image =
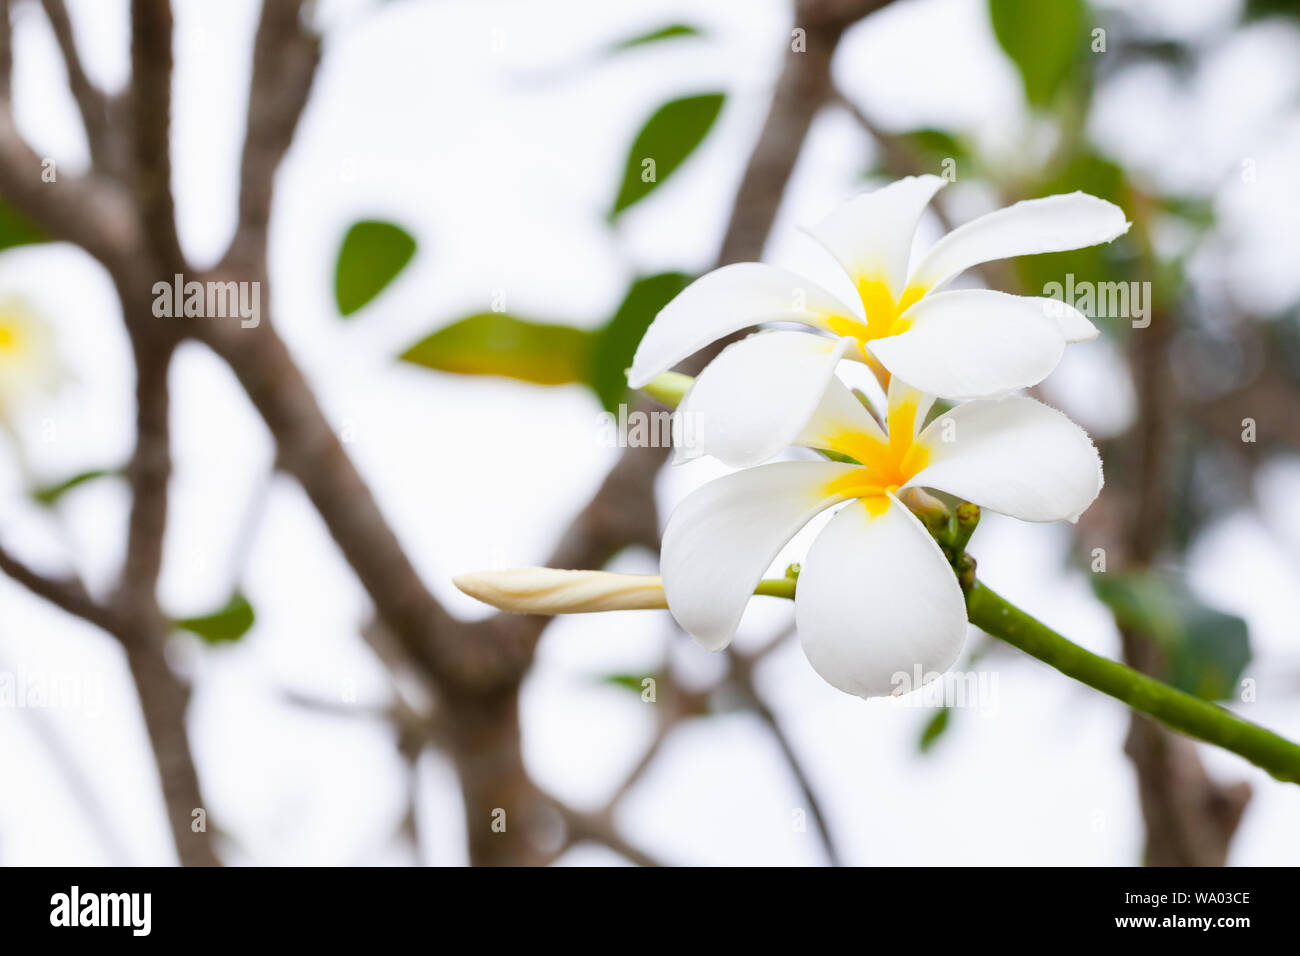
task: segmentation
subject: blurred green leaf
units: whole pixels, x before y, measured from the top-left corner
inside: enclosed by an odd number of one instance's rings
[[[663,105],[650,117],[637,135],[629,151],[621,187],[610,214],[611,219],[647,195],[674,172],[703,140],[713,125],[725,100],[723,93],[710,93],[673,100]]]
[[[902,138],[915,152],[920,154],[927,160],[935,162],[950,157],[960,162],[971,159],[972,153],[968,145],[954,133],[937,128],[921,128],[900,134]]]
[[[379,294],[408,264],[416,251],[416,240],[402,228],[391,223],[374,220],[364,220],[353,224],[346,234],[340,247],[335,274],[335,292],[337,305],[342,316],[348,316],[359,310]]]
[[[44,506],[53,506],[66,493],[86,483],[103,477],[118,476],[122,474],[122,469],[97,469],[86,471],[54,484],[34,489],[30,492],[32,499]]]
[[[17,246],[48,241],[49,237],[33,222],[6,202],[0,200],[0,250]]]
[[[643,682],[648,675],[624,674],[610,674],[600,678],[601,683],[625,689],[640,695],[643,690]]]
[[[937,710],[935,714],[926,723],[918,740],[918,748],[920,753],[924,754],[929,752],[949,727],[951,715],[951,708],[946,706]]]
[[[1193,228],[1203,231],[1212,227],[1216,220],[1213,199],[1208,197],[1190,196],[1174,196],[1169,195],[1157,197],[1157,203],[1164,212],[1177,217]]]
[[[225,607],[209,615],[175,620],[175,626],[195,634],[208,643],[214,644],[233,642],[244,636],[253,626],[255,619],[253,607],[243,595],[236,593]]]
[[[626,369],[630,366],[637,347],[647,328],[657,313],[690,283],[691,277],[683,273],[671,272],[640,278],[633,283],[615,314],[606,326],[597,333],[592,351],[588,381],[606,410],[615,411],[627,394]]]
[[[1031,105],[1041,107],[1049,105],[1067,78],[1080,62],[1086,51],[1085,6],[1083,0],[989,0],[989,8],[994,32],[999,43],[1018,68],[1024,85],[1027,100]]]
[[[1285,16],[1293,19],[1300,18],[1300,4],[1293,0],[1246,0],[1242,12],[1242,19],[1244,23],[1272,16]]]
[[[1167,666],[1163,679],[1175,687],[1208,700],[1221,700],[1234,696],[1237,684],[1251,657],[1248,628],[1244,619],[1208,606],[1195,596],[1181,577],[1151,571],[1127,573],[1099,573],[1092,576],[1094,593],[1111,609],[1119,626],[1134,630],[1156,641],[1165,655]]]
[[[556,385],[587,381],[593,333],[563,325],[538,323],[503,313],[485,312],[468,316],[438,330],[412,346],[399,357],[405,361],[442,371],[468,375],[495,375],[543,385]]]
[[[704,36],[702,30],[690,24],[682,23],[674,23],[660,28],[632,36],[613,44],[610,48],[611,53],[619,52],[669,39]]]

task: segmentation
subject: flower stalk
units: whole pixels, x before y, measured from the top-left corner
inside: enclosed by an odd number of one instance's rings
[[[1240,755],[1284,782],[1300,783],[1300,746],[1219,706],[1176,689],[1160,681],[1080,647],[1009,602],[978,581],[967,593],[969,620],[978,627],[1082,683],[1119,700],[1136,710],[1155,718],[1174,729]]]

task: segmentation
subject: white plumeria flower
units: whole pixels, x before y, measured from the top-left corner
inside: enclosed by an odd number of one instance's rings
[[[759,263],[739,263],[710,272],[687,287],[656,316],[639,345],[629,376],[630,386],[639,388],[711,342],[757,323],[782,321],[807,325],[813,334],[755,335],[730,346],[701,374],[679,409],[698,425],[692,447],[679,450],[679,457],[708,453],[733,466],[757,465],[789,445],[813,412],[840,358],[856,359],[932,395],[951,400],[1001,395],[1038,383],[1057,366],[1066,343],[1094,338],[1098,330],[1075,308],[1052,299],[1016,296],[985,289],[941,291],[956,275],[979,263],[1021,255],[1064,251],[1110,241],[1126,232],[1129,224],[1119,206],[1080,192],[1024,201],[973,220],[943,237],[909,270],[914,232],[926,206],[945,180],[929,175],[904,179],[846,202],[809,232],[837,259],[854,283],[860,301],[850,306],[795,272]]]
[[[52,331],[47,323],[23,300],[11,297],[0,300],[0,424],[9,424],[19,404],[37,394],[51,390],[58,379],[58,365]]]
[[[818,513],[849,500],[816,537],[803,563],[796,590],[796,622],[803,648],[815,671],[836,688],[864,698],[898,693],[897,675],[940,674],[954,663],[966,636],[966,608],[955,573],[937,543],[897,495],[906,488],[933,488],[999,512],[1030,521],[1075,520],[1097,496],[1102,485],[1101,461],[1088,435],[1058,411],[1026,397],[978,400],[959,405],[919,430],[934,400],[894,380],[888,395],[887,433],[840,380],[834,377],[796,443],[852,457],[857,464],[826,461],[779,462],[742,470],[706,484],[685,498],[669,519],[662,545],[661,572],[670,612],[705,647],[716,651],[731,642],[751,593],[785,544]]]

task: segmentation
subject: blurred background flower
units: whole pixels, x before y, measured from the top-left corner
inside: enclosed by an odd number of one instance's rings
[[[49,392],[55,385],[57,364],[52,331],[48,323],[34,313],[30,305],[21,298],[0,299],[0,421],[8,422],[21,403]]]

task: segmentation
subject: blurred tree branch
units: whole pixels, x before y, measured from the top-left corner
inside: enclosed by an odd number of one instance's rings
[[[37,572],[4,549],[0,547],[0,571],[35,595],[72,615],[111,633],[117,629],[118,621],[113,611],[93,600],[78,580],[72,578],[64,579],[50,577]]]
[[[114,155],[113,136],[110,124],[110,98],[92,82],[86,74],[77,50],[73,28],[63,0],[41,0],[41,4],[52,29],[64,62],[69,88],[75,100],[82,119],[94,164],[102,168],[115,168],[118,162]]]
[[[151,318],[152,283],[189,270],[176,231],[170,152],[172,17],[167,0],[132,0],[131,86],[121,97],[130,106],[125,169],[112,160],[113,102],[85,78],[62,3],[46,3],[97,164],[90,175],[41,182],[41,160],[19,136],[7,100],[0,110],[0,192],[54,236],[77,243],[107,267],[117,287],[137,364],[137,445],[129,471],[133,502],[122,583],[112,609],[100,607],[71,585],[43,578],[1,552],[0,568],[40,595],[114,633],[126,649],[161,776],[173,833],[183,864],[218,862],[206,832],[191,829],[190,813],[203,805],[184,727],[189,693],[165,662],[164,645],[170,626],[157,605],[156,588],[166,524],[166,485],[170,474],[167,373],[180,334],[196,335],[229,363],[276,440],[279,464],[300,482],[373,601],[387,631],[427,684],[441,713],[439,735],[462,776],[472,862],[524,864],[547,858],[533,834],[540,818],[557,806],[532,783],[522,761],[517,694],[545,622],[536,618],[497,616],[482,622],[457,622],[426,588],[323,413],[307,381],[268,320],[252,330],[211,323],[182,334]],[[204,279],[265,282],[267,237],[275,171],[291,143],[319,58],[319,40],[303,27],[302,0],[264,3],[256,39],[236,235],[220,266]],[[800,0],[795,21],[806,33],[806,53],[789,48],[764,127],[749,159],[718,259],[719,263],[759,257],[814,114],[830,97],[830,59],[845,27],[882,6],[886,0]],[[653,499],[655,476],[666,457],[664,449],[634,449],[626,453],[555,549],[559,566],[598,566],[629,544],[658,545]],[[560,810],[572,832],[606,843],[635,862],[655,862],[620,838],[607,818]],[[509,810],[511,825],[501,834],[490,829],[497,808]]]

